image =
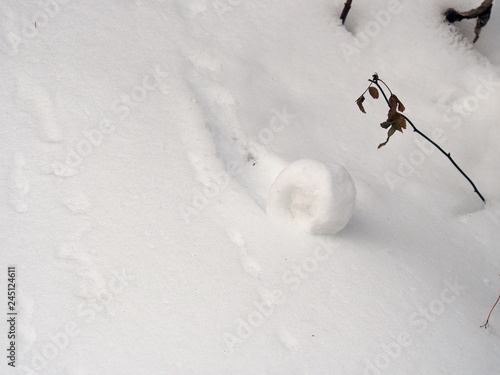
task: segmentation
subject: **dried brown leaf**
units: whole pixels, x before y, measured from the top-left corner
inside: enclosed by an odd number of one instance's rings
[[[391,117],[392,118],[396,115],[397,111],[398,100],[396,96],[395,95],[391,95],[391,96],[389,99],[389,104],[390,108],[388,114],[388,121],[391,121]]]
[[[403,129],[406,129],[406,120],[401,114],[396,112],[391,119],[390,117],[386,122],[379,124],[385,129],[389,128],[387,140],[379,145],[378,148],[385,146],[388,142],[391,136],[397,131],[403,132]]]
[[[388,132],[388,135],[387,140],[379,145],[378,148],[379,149],[387,144],[391,136],[395,133],[396,129],[393,127],[391,127]]]
[[[364,103],[365,99],[364,95],[360,96],[356,101],[356,102],[358,106],[361,111],[362,112],[366,114],[366,112],[363,106],[363,101]]]
[[[398,115],[394,123],[393,122],[393,127],[397,130],[401,132],[403,132],[403,129],[406,129],[406,120],[402,115],[398,113],[397,115]]]
[[[389,99],[389,105],[391,109],[396,109],[398,104],[399,100],[396,95],[392,94]]]
[[[369,92],[371,96],[375,99],[378,99],[379,97],[379,92],[377,88],[372,86],[369,87]]]
[[[398,110],[399,112],[403,112],[405,111],[405,107],[399,100],[398,103]]]
[[[394,122],[392,121],[393,122],[389,121],[386,121],[382,123],[381,122],[380,126],[385,129],[389,128]]]

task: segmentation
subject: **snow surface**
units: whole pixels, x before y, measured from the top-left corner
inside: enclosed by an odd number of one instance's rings
[[[341,166],[333,164],[328,166],[317,161],[304,159],[293,162],[278,175],[275,182],[271,185],[267,201],[267,207],[266,212],[270,215],[285,222],[297,225],[308,233],[329,235],[337,233],[345,227],[351,218],[354,212],[356,192],[353,180],[347,171]]]
[[[492,17],[476,45],[471,45],[473,21],[451,26],[443,22],[442,12],[449,7],[471,9],[480,0],[355,0],[345,26],[338,20],[344,0],[188,0],[32,1],[1,0],[0,5],[1,126],[0,131],[0,243],[1,289],[6,291],[6,265],[18,265],[18,332],[16,369],[9,368],[4,356],[0,373],[66,375],[133,374],[497,374],[500,367],[500,311],[493,312],[488,330],[479,328],[500,291],[500,202],[499,49],[500,6],[494,5]],[[353,178],[357,192],[355,212],[349,224],[335,236],[313,236],[266,215],[267,191],[285,166],[300,158],[343,165]],[[387,108],[381,100],[366,99],[366,116],[354,104],[376,71],[405,104],[407,117],[449,151],[487,199],[486,207],[450,162],[411,131],[395,134],[384,148],[376,150],[387,134],[378,124],[386,119]],[[0,322],[3,347],[7,348],[7,315]]]

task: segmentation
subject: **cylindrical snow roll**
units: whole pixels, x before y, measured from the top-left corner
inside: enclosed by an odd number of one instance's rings
[[[355,205],[356,191],[353,180],[345,168],[339,165],[328,165],[312,160],[299,160],[292,163],[280,173],[270,188],[267,203],[267,213],[271,216],[285,221],[294,223],[307,232],[314,234],[335,234],[346,226],[353,214]]]

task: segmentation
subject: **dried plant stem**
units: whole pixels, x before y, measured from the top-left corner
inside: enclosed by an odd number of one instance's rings
[[[494,309],[498,303],[500,299],[500,294],[496,301],[489,313],[486,321],[484,325],[480,326],[486,328],[487,328],[489,323],[489,319]]]
[[[471,184],[474,189],[474,192],[479,196],[481,200],[485,203],[485,199],[479,191],[473,182],[467,175],[458,165],[452,158],[450,153],[445,151],[436,143],[426,135],[419,130],[415,126],[410,119],[408,119],[405,115],[401,114],[405,119],[409,123],[413,129],[413,131],[417,133],[433,145],[443,154],[447,157],[456,168],[467,180]],[[391,107],[388,99],[383,89],[378,82],[382,82],[387,89],[391,92],[391,91],[387,85],[375,75],[370,81],[371,83],[376,85],[379,89],[384,97],[389,107]]]
[[[341,14],[340,19],[342,20],[342,24],[344,24],[350,9],[351,8],[352,0],[346,0],[346,2],[344,6],[344,8]]]
[[[449,8],[445,13],[446,20],[451,23],[465,19],[470,19],[477,18],[475,30],[475,38],[473,42],[474,44],[478,39],[482,29],[488,22],[490,18],[493,4],[493,0],[484,0],[480,6],[474,9],[464,12],[459,12],[453,8]]]

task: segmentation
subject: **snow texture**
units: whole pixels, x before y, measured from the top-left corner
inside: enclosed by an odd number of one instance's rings
[[[267,212],[270,216],[294,223],[307,232],[314,234],[335,234],[344,228],[352,217],[355,205],[356,191],[352,178],[344,167],[334,164],[327,165],[313,160],[299,160],[292,163],[280,173],[270,188],[267,204]]]
[[[346,0],[40,0],[0,0],[0,291],[0,305],[7,306],[7,265],[17,265],[18,325],[16,369],[0,361],[0,375],[225,375],[286,374],[379,375],[498,374],[500,366],[500,311],[497,305],[487,330],[480,328],[500,291],[500,123],[500,4],[495,0],[491,19],[476,44],[472,44],[474,21],[450,25],[442,21],[445,8],[470,9],[481,0],[355,0],[344,26],[338,18]],[[384,99],[366,98],[364,115],[354,104],[375,71],[406,106],[405,114],[425,133],[441,145],[472,179],[488,202],[485,206],[446,157],[410,129],[394,135],[386,147],[376,150],[388,133],[378,125],[388,116]],[[350,216],[353,190],[344,172],[329,163],[345,166],[356,186],[356,206],[350,222],[334,236],[309,234],[340,228]],[[6,352],[8,321],[3,312],[0,321],[1,349]]]

